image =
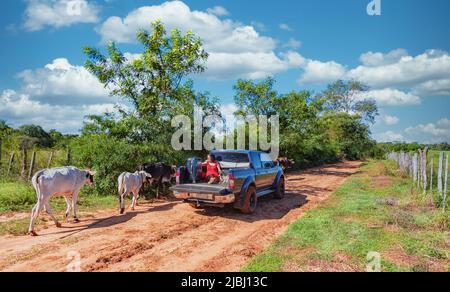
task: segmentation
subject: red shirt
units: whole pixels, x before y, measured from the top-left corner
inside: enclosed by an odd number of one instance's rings
[[[206,177],[210,177],[209,176],[213,177],[218,178],[220,177],[219,172],[219,163],[215,162],[217,163],[212,164],[208,162],[206,164],[207,170]]]

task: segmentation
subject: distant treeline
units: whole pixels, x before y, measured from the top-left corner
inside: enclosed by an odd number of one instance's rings
[[[36,168],[45,166],[45,160],[50,158],[52,151],[57,151],[58,158],[50,165],[70,164],[80,167],[91,168],[97,171],[96,190],[99,194],[109,194],[117,192],[116,181],[119,174],[124,171],[134,171],[142,162],[161,162],[180,165],[184,164],[187,157],[205,156],[206,152],[175,151],[170,145],[174,130],[170,121],[177,115],[193,117],[196,108],[201,108],[205,114],[221,116],[219,98],[211,96],[208,92],[200,92],[195,89],[192,76],[206,71],[206,62],[209,56],[200,39],[191,32],[185,34],[175,29],[168,33],[161,22],[155,22],[150,32],[144,30],[137,32],[137,38],[143,47],[141,57],[133,60],[127,60],[124,54],[113,43],[109,44],[106,55],[96,48],[87,47],[82,50],[87,57],[85,67],[107,88],[114,88],[109,94],[124,99],[130,106],[117,109],[117,113],[91,116],[87,118],[78,136],[64,135],[56,131],[45,132],[40,126],[30,125],[13,129],[4,121],[0,123],[0,138],[3,142],[2,159],[3,174],[12,152],[16,152],[16,162],[21,162],[17,167],[23,179],[34,151],[42,162]],[[323,91],[317,94],[309,90],[293,90],[289,92],[278,92],[275,88],[276,80],[270,77],[263,80],[237,80],[234,86],[234,101],[237,107],[236,115],[242,116],[279,115],[280,129],[280,155],[295,159],[298,169],[346,159],[353,160],[364,159],[368,157],[383,158],[387,151],[371,138],[370,128],[378,114],[378,106],[372,98],[360,99],[361,94],[369,92],[369,87],[355,80],[339,80],[331,84]]]
[[[437,144],[428,144],[410,143],[406,143],[394,142],[392,143],[380,143],[378,144],[381,149],[386,153],[397,152],[415,152],[419,150],[419,149],[423,149],[428,148],[429,150],[442,151],[450,151],[450,144],[446,142],[444,142]]]

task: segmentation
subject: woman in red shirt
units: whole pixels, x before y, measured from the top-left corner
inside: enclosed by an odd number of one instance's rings
[[[216,184],[220,183],[220,175],[222,172],[220,165],[216,160],[216,159],[215,155],[211,154],[212,155],[208,155],[208,159],[206,163],[207,172],[206,173],[206,178],[208,182],[208,184]]]

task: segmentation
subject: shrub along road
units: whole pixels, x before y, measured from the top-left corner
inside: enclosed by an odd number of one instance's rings
[[[371,162],[361,168],[361,172],[353,176],[325,202],[291,225],[286,233],[281,237],[263,254],[254,258],[244,271],[366,271],[368,262],[371,269],[386,271],[450,271],[450,218],[450,212],[443,213],[442,208],[436,208],[430,195],[416,190],[407,175],[401,173],[394,162]],[[379,266],[374,260],[374,255],[368,257],[369,252],[379,253]]]
[[[36,238],[25,236],[0,236],[0,271],[65,271],[75,252],[81,256],[81,271],[239,271],[255,256],[267,249],[276,238],[286,231],[288,226],[328,197],[350,176],[359,170],[361,162],[346,162],[288,175],[286,199],[280,201],[269,198],[261,200],[256,214],[250,216],[241,214],[231,209],[218,209],[196,210],[187,205],[176,201],[168,202],[144,203],[134,211],[119,217],[116,210],[103,210],[81,218],[82,222],[78,225],[65,223],[61,230],[49,225],[47,229],[38,230],[41,236]]]

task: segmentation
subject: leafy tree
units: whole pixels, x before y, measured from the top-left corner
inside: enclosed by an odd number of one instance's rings
[[[12,128],[8,126],[7,122],[4,120],[0,120],[0,139],[4,139],[11,134],[13,130]]]
[[[370,137],[370,131],[369,126],[362,123],[361,122],[359,117],[354,115],[350,115],[346,113],[338,113],[330,112],[324,117],[323,121],[327,128],[328,134],[332,140],[337,142],[341,151],[341,157],[352,160],[358,160],[367,156],[376,144]]]
[[[350,114],[356,113],[366,122],[373,124],[378,113],[378,108],[375,101],[372,99],[362,99],[362,94],[368,92],[369,87],[358,81],[352,80],[347,82],[339,80],[329,86],[319,97],[323,100],[325,108],[330,111],[339,112]]]
[[[21,135],[26,136],[33,138],[35,138],[32,140],[36,141],[36,144],[41,147],[51,147],[54,145],[54,141],[50,135],[50,134],[45,131],[41,126],[33,125],[24,125],[20,127],[19,127],[18,131]]]
[[[271,115],[275,114],[275,110],[273,107],[273,101],[278,97],[278,93],[273,89],[275,81],[271,76],[265,80],[259,83],[255,83],[249,80],[238,80],[235,86],[234,85],[235,95],[234,100],[239,109],[237,113],[235,113],[245,117],[251,115],[255,116],[264,115]]]
[[[183,34],[175,28],[168,34],[160,21],[152,24],[151,32],[142,30],[137,33],[137,39],[143,47],[143,52],[128,60],[113,42],[109,44],[107,57],[98,50],[90,47],[82,49],[88,58],[85,66],[109,90],[111,95],[123,98],[130,104],[131,108],[118,107],[118,113],[90,116],[82,130],[82,135],[70,144],[75,157],[79,157],[79,164],[92,167],[100,172],[99,191],[115,191],[115,180],[110,177],[118,171],[135,171],[138,165],[144,162],[160,161],[168,163],[184,163],[184,153],[174,151],[170,143],[174,130],[171,124],[171,119],[179,114],[193,117],[195,107],[199,107],[207,114],[218,114],[218,103],[216,98],[211,97],[209,93],[195,92],[190,76],[204,72],[208,54],[203,50],[202,41],[191,32]],[[98,145],[93,149],[84,145]]]
[[[122,97],[131,103],[133,109],[119,108],[119,115],[91,116],[83,131],[89,133],[107,133],[115,137],[124,138],[136,142],[150,142],[168,144],[173,131],[170,121],[172,117],[182,114],[193,116],[194,107],[199,106],[206,114],[218,113],[217,101],[208,94],[195,92],[193,88],[193,84],[189,77],[194,74],[203,73],[208,55],[203,49],[201,40],[190,31],[183,35],[178,29],[173,29],[169,35],[160,21],[152,23],[152,32],[142,30],[137,33],[137,39],[144,47],[143,52],[133,60],[126,59],[123,53],[111,42],[108,47],[108,56],[104,56],[97,49],[86,47],[83,51],[88,57],[85,66],[92,73],[110,90],[111,95]]]

